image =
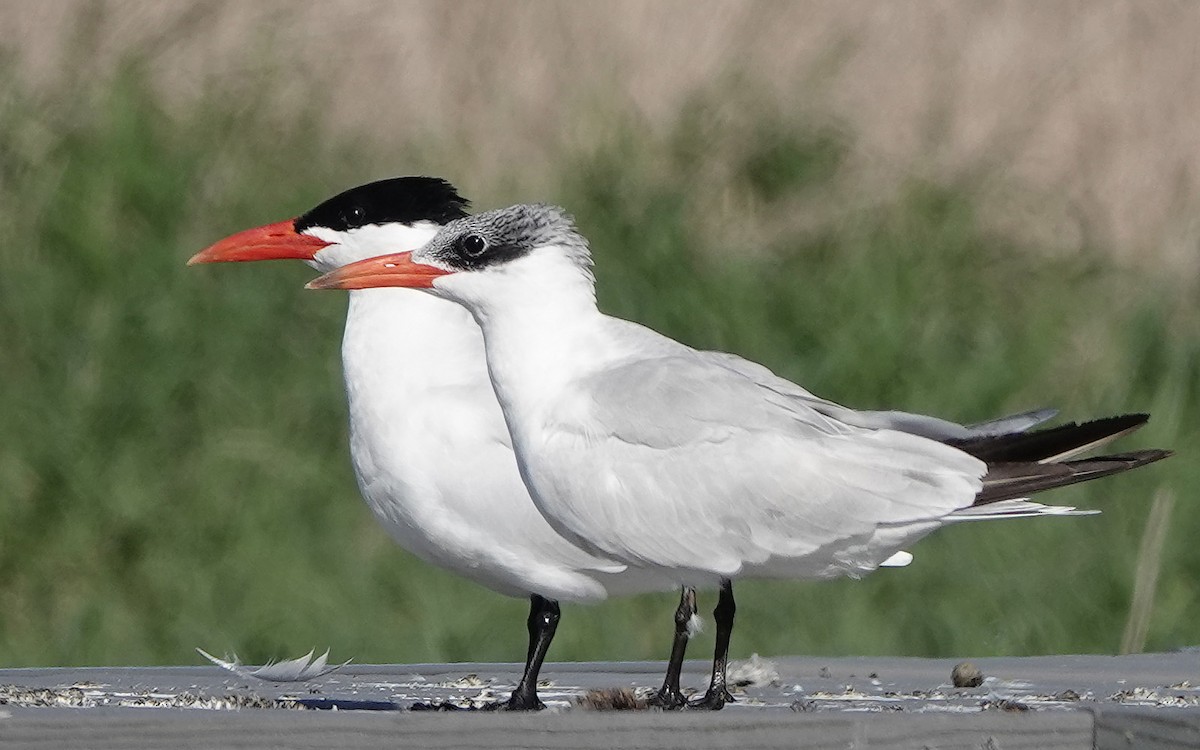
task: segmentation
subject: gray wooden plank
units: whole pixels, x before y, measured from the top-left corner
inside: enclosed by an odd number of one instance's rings
[[[1200,710],[1189,709],[1173,710],[1159,710],[1137,707],[1104,706],[1092,708],[1095,717],[1096,749],[1101,750],[1163,750],[1179,748],[1200,748]]]
[[[1015,716],[996,713],[969,715],[788,714],[736,713],[706,714],[619,713],[574,713],[530,715],[449,715],[383,714],[363,712],[280,712],[230,713],[183,711],[68,712],[60,710],[9,717],[0,722],[0,743],[7,748],[91,748],[98,749],[175,747],[188,750],[237,747],[346,748],[350,750],[392,747],[461,748],[465,750],[579,748],[654,748],[664,750],[703,750],[734,747],[744,750],[787,748],[830,750],[845,748],[978,748],[1084,750],[1092,747],[1093,719],[1087,712],[1069,711]]]
[[[883,657],[783,657],[766,661],[757,676],[759,682],[738,690],[739,708],[786,712],[797,706],[811,711],[840,710],[910,711],[979,710],[1008,700],[1036,709],[1065,708],[1096,704],[1173,708],[1200,707],[1200,691],[1187,681],[1200,675],[1200,655],[1190,653],[1129,656],[1063,656],[974,659],[986,678],[978,688],[953,688],[949,679],[956,660]],[[0,669],[0,686],[15,686],[26,691],[48,690],[60,705],[105,706],[125,705],[218,707],[219,702],[182,699],[232,699],[226,707],[266,700],[371,702],[405,708],[417,701],[481,702],[507,694],[519,677],[520,664],[352,665],[308,684],[277,684],[238,677],[213,666],[129,668]],[[542,673],[552,683],[542,688],[543,698],[551,707],[567,711],[585,691],[600,688],[648,689],[661,683],[661,662],[550,663]],[[693,689],[704,687],[709,664],[694,660],[686,664],[684,684]],[[9,707],[20,708],[25,701],[10,698]],[[747,665],[734,663],[733,674]],[[0,704],[5,700],[5,688],[0,687]]]
[[[1064,656],[974,659],[987,678],[978,688],[956,688],[949,683],[954,659],[784,657],[751,665],[735,664],[733,674],[757,675],[757,681],[736,691],[739,701],[718,714],[588,711],[575,702],[588,691],[600,688],[651,689],[661,680],[662,663],[551,663],[543,673],[552,682],[541,689],[551,711],[525,716],[469,711],[426,713],[406,710],[416,701],[477,705],[506,695],[519,676],[519,664],[352,665],[310,683],[271,683],[241,677],[212,666],[126,668],[0,669],[0,745],[7,747],[375,747],[379,746],[446,747],[792,747],[815,748],[880,747],[1092,747],[1093,736],[1105,747],[1198,747],[1200,692],[1187,681],[1200,673],[1200,654],[1186,653],[1130,656]],[[684,682],[702,688],[707,678],[707,662],[688,662]],[[304,704],[392,710],[299,710]]]

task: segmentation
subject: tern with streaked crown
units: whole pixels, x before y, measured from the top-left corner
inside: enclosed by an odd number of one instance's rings
[[[310,288],[410,287],[465,306],[483,331],[488,371],[511,435],[521,474],[537,507],[557,531],[589,552],[688,586],[719,585],[714,666],[709,688],[694,706],[719,710],[730,698],[725,683],[725,665],[735,609],[731,580],[750,577],[814,579],[867,574],[934,529],[959,520],[1069,514],[1074,510],[1029,502],[1032,493],[1126,471],[1168,457],[1169,451],[1147,450],[1090,458],[1075,456],[1141,427],[1147,415],[1127,415],[1026,433],[945,434],[936,430],[903,429],[907,421],[853,410],[820,399],[763,367],[731,355],[695,350],[639,325],[601,314],[596,305],[589,246],[562,208],[544,205],[519,205],[451,221],[422,249],[354,262],[309,283]]]

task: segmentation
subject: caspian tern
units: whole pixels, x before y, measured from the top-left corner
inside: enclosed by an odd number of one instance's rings
[[[554,532],[537,511],[519,477],[509,435],[486,372],[482,338],[477,325],[461,307],[416,292],[377,289],[351,294],[343,345],[343,364],[349,402],[352,462],[361,491],[372,511],[397,542],[418,556],[504,594],[530,597],[529,644],[523,677],[504,707],[517,710],[541,707],[536,694],[537,677],[559,620],[558,600],[593,600],[609,595],[661,589],[663,583],[644,572],[584,552]],[[240,232],[196,254],[190,264],[296,258],[324,272],[384,252],[421,247],[447,221],[466,216],[466,203],[446,181],[424,177],[400,177],[359,186],[326,201],[298,218]],[[934,418],[897,412],[875,412],[862,418],[948,439],[1023,430],[1053,415],[1053,410],[1023,413],[969,427]],[[695,610],[695,591],[684,588],[677,611],[671,663],[656,703],[667,708],[682,705],[679,674]]]
[[[349,408],[351,461],[364,500],[395,541],[421,559],[457,573],[502,594],[530,598],[529,644],[523,677],[503,709],[538,709],[537,677],[561,615],[558,600],[600,600],[608,594],[661,590],[665,583],[650,571],[628,570],[626,565],[582,550],[553,530],[534,506],[520,478],[503,417],[486,372],[481,332],[464,308],[423,294],[404,290],[371,290],[351,294],[341,353]],[[466,216],[467,203],[447,181],[425,177],[400,177],[362,185],[335,196],[297,218],[239,232],[199,252],[188,263],[296,258],[323,272],[360,259],[425,244],[447,221]]]
[[[684,586],[718,584],[717,635],[712,680],[698,707],[718,709],[730,699],[725,682],[725,665],[735,609],[731,580],[751,577],[816,579],[867,574],[931,531],[958,520],[1072,513],[1026,500],[1030,493],[1114,474],[1167,457],[1169,451],[1145,450],[1087,459],[1071,457],[1138,428],[1148,417],[1131,415],[1017,435],[922,436],[816,397],[761,366],[730,355],[698,351],[634,323],[603,315],[597,310],[588,244],[562,209],[544,205],[520,205],[452,221],[421,249],[355,262],[312,281],[309,288],[410,287],[464,305],[482,329],[490,377],[510,431],[521,474],[537,507],[557,531],[588,551],[667,578]]]

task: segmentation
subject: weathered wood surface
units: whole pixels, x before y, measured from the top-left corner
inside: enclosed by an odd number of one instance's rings
[[[539,747],[768,748],[1131,748],[1200,747],[1200,688],[1200,654],[1183,653],[1119,657],[1071,656],[972,660],[987,677],[979,688],[954,688],[949,682],[953,659],[783,657],[733,672],[758,681],[737,691],[738,702],[719,713],[599,712],[576,704],[591,689],[657,687],[662,663],[556,663],[547,665],[542,693],[551,710],[534,716],[464,711],[430,713],[408,710],[414,702],[477,705],[508,693],[517,677],[517,664],[353,665],[309,683],[270,683],[239,677],[216,667],[18,669],[0,670],[0,747],[299,747],[461,747],[466,748]],[[697,689],[705,684],[707,664],[689,661],[684,680]]]
[[[167,718],[142,714],[101,715],[70,723],[51,719],[27,719],[0,730],[4,747],[52,748],[79,747],[106,749],[168,747],[193,748],[261,747],[326,748],[454,748],[488,750],[500,748],[651,748],[655,750],[681,750],[783,748],[959,748],[1053,750],[1088,750],[1093,747],[1093,723],[1085,712],[1066,712],[1061,715],[892,716],[831,714],[817,715],[752,715],[745,712],[712,715],[656,714],[478,715],[381,714],[337,712],[253,716],[188,712]]]

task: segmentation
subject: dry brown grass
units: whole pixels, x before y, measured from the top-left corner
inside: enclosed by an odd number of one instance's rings
[[[1163,562],[1163,555],[1175,500],[1174,492],[1166,488],[1160,488],[1156,494],[1145,526],[1138,554],[1132,601],[1121,642],[1119,654],[1140,653],[1144,652],[1154,608],[1156,589]]]
[[[152,48],[164,83],[185,96],[209,75],[233,79],[266,66],[289,70],[295,95],[327,97],[334,121],[368,130],[384,141],[433,134],[434,163],[445,163],[473,193],[498,200],[541,196],[550,163],[566,148],[584,148],[630,117],[651,127],[670,121],[690,93],[737,78],[789,117],[837,117],[858,136],[854,156],[864,183],[881,188],[914,171],[939,177],[986,174],[989,214],[1005,228],[1063,248],[1102,245],[1129,262],[1161,262],[1178,274],[1200,271],[1200,116],[1200,4],[1175,0],[1064,2],[882,2],[839,0],[788,3],[717,0],[622,0],[606,3],[375,1],[172,4],[140,0],[40,3],[0,1],[0,29],[32,75],[46,75],[61,63],[60,35],[85,5],[102,8],[104,18],[96,30],[104,53],[88,67],[102,73],[128,47]]]

